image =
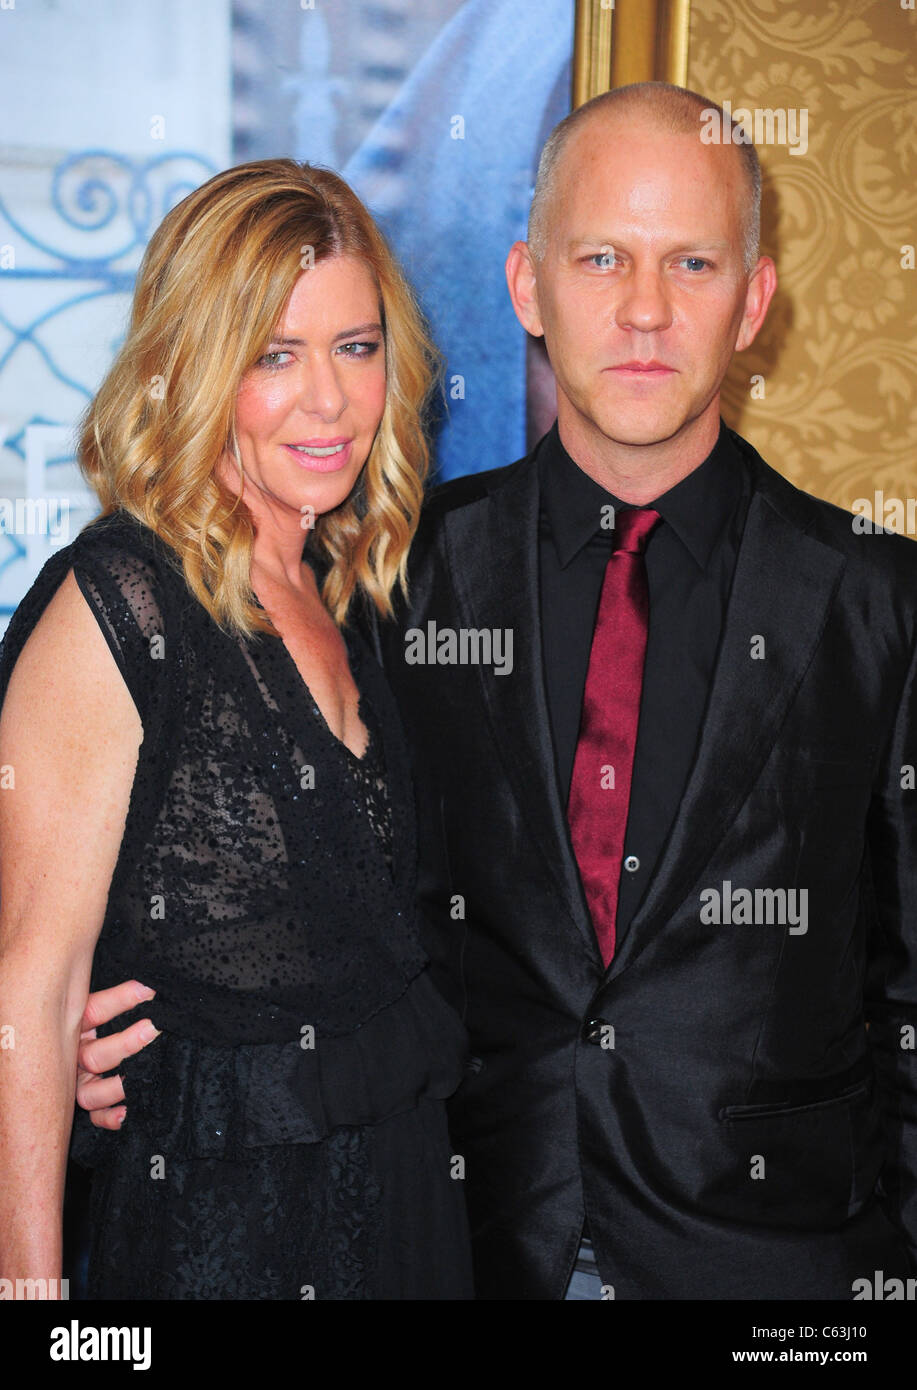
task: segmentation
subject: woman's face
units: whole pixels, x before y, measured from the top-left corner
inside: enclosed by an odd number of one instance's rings
[[[280,324],[264,355],[242,380],[236,399],[236,436],[246,476],[244,494],[258,523],[267,515],[286,527],[293,521],[307,529],[306,520],[335,508],[348,497],[367,459],[384,410],[386,389],[385,352],[378,291],[369,269],[355,256],[340,255],[320,261],[301,275],[293,289]]]

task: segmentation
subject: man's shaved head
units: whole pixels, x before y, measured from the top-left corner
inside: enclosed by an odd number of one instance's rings
[[[508,286],[520,324],[535,337],[543,336],[556,382],[558,426],[565,449],[590,476],[616,483],[607,489],[630,501],[657,495],[684,474],[685,459],[698,464],[713,448],[719,427],[719,394],[733,355],[753,343],[777,285],[772,258],[757,255],[757,163],[752,145],[734,143],[729,126],[702,95],[664,84],[640,84],[606,93],[578,110],[553,131],[542,158],[528,244],[516,241],[507,258]]]
[[[760,228],[761,166],[754,145],[750,140],[733,143],[732,131],[736,126],[717,104],[697,92],[661,82],[644,82],[615,89],[599,95],[575,110],[555,127],[542,150],[528,224],[528,244],[536,261],[541,260],[546,252],[550,210],[565,148],[572,134],[585,123],[601,116],[631,116],[664,132],[702,136],[701,112],[719,112],[721,139],[731,145],[744,170],[747,195],[744,208],[743,264],[746,272],[750,272],[758,261]]]

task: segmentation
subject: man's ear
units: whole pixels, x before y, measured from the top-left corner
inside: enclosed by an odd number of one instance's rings
[[[543,328],[538,307],[536,278],[534,262],[527,243],[523,241],[516,241],[510,249],[505,268],[510,297],[517,317],[527,332],[536,337],[543,336]]]
[[[770,257],[761,256],[750,277],[746,293],[745,307],[734,351],[740,351],[751,345],[764,321],[777,285],[777,275],[775,263]]]

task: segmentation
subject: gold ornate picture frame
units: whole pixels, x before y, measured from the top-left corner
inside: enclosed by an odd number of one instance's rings
[[[575,108],[604,91],[638,81],[657,80],[687,85],[690,0],[576,0],[572,89],[572,104]]]

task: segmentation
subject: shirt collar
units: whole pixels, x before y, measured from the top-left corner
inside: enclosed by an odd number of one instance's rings
[[[717,441],[705,460],[677,484],[650,503],[680,539],[700,569],[706,569],[716,541],[724,531],[741,495],[744,463],[721,420]],[[612,505],[616,510],[628,506],[587,475],[573,460],[561,444],[556,420],[539,447],[539,473],[542,503],[561,568],[565,567],[601,528],[602,506]]]

